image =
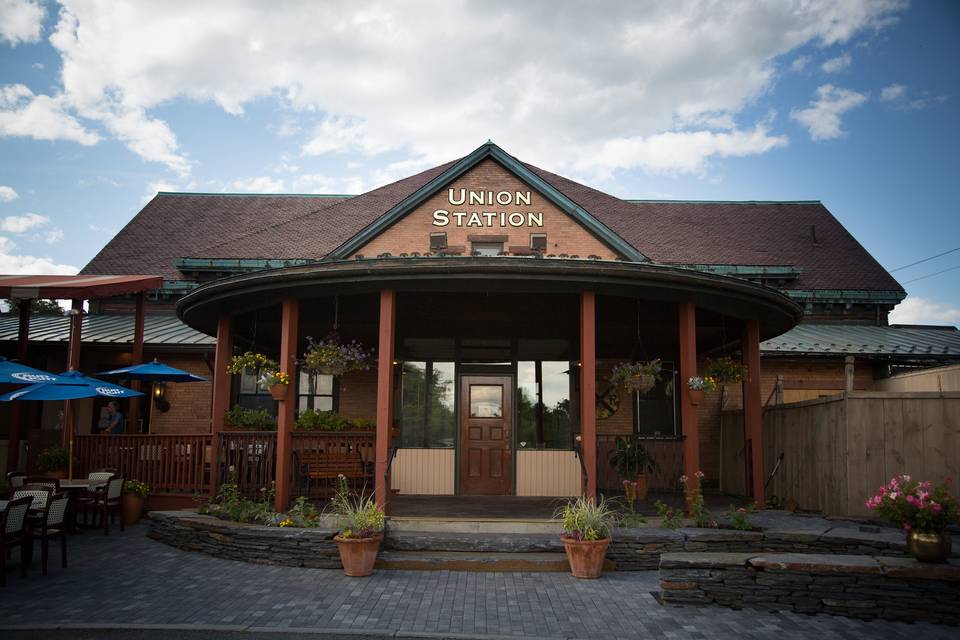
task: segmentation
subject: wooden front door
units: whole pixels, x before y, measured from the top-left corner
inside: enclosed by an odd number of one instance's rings
[[[466,375],[461,377],[460,412],[460,493],[464,495],[508,495],[512,493],[512,419],[513,415],[512,404],[513,376]]]

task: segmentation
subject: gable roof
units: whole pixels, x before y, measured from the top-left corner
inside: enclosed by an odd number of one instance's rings
[[[317,259],[344,257],[394,222],[424,198],[483,159],[493,157],[629,259],[677,265],[778,265],[795,267],[800,277],[782,285],[783,289],[882,291],[902,292],[902,288],[820,202],[685,202],[624,200],[515,159],[490,142],[469,155],[354,197],[334,198],[324,201],[306,197],[186,195],[159,194],[89,263],[82,273],[159,273],[171,279],[183,278],[172,264],[178,258],[285,259]]]

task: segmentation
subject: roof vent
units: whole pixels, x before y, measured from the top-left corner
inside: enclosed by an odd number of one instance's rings
[[[817,245],[820,244],[819,239],[818,241],[816,230],[816,226],[811,224],[810,228],[811,236],[813,244]]]

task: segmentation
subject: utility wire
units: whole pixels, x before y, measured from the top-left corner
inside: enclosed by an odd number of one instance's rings
[[[960,247],[958,247],[953,249],[940,253],[900,267],[890,270],[889,272],[894,272],[908,268],[919,264],[924,263],[939,257],[958,251],[960,251]]]
[[[939,271],[906,281],[900,284],[907,284],[928,278],[948,272],[960,269],[960,265],[959,265]]]

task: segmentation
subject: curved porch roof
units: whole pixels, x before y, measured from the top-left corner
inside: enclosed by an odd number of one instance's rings
[[[759,320],[762,339],[777,336],[794,327],[802,315],[800,307],[776,289],[741,279],[661,264],[553,258],[499,257],[438,257],[386,258],[321,262],[249,273],[218,280],[197,288],[179,301],[176,312],[186,324],[214,336],[219,315],[225,313],[233,315],[275,304],[287,297],[306,298],[337,294],[369,292],[387,288],[399,291],[441,291],[578,292],[590,289],[598,293],[662,301],[692,301],[699,307],[737,318]]]

